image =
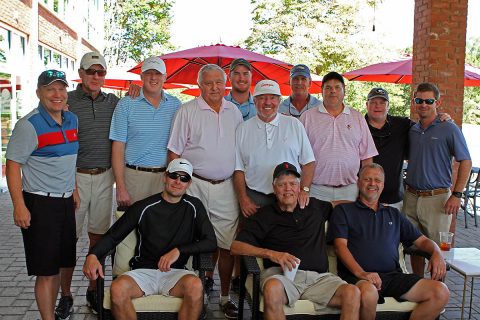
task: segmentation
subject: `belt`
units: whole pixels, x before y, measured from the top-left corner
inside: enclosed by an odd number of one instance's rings
[[[197,178],[204,181],[208,182],[215,185],[215,184],[219,184],[222,183],[228,179],[217,180],[209,179],[208,179],[198,175],[198,174],[193,173],[192,175]]]
[[[429,196],[433,196],[447,193],[451,190],[448,188],[441,188],[430,190],[417,190],[407,185],[406,187],[407,191],[420,197]]]
[[[126,167],[132,169],[140,171],[155,173],[165,172],[167,168],[163,167],[143,167],[127,164],[126,163]]]
[[[55,193],[39,191],[35,191],[37,192],[27,192],[29,193],[38,195],[42,196],[58,198],[69,198],[73,193],[73,191],[69,191],[64,193]]]
[[[336,188],[340,188],[345,187],[350,185],[334,185],[336,186],[330,185],[325,185],[325,187]]]
[[[78,168],[75,170],[79,173],[85,174],[96,175],[103,173],[110,169],[110,167],[106,168]]]

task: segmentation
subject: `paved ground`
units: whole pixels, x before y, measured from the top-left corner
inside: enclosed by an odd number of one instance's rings
[[[12,205],[8,194],[2,193],[0,197],[0,319],[38,319],[39,315],[33,293],[34,277],[27,276],[26,271],[23,245],[19,229],[14,226],[12,218]],[[97,319],[86,306],[85,295],[87,281],[77,266],[74,276],[72,289],[75,301],[75,313],[71,320],[88,319]],[[448,274],[446,282],[451,291],[451,298],[445,313],[440,319],[460,319],[461,293],[463,289],[463,279],[451,270]],[[469,229],[464,228],[463,216],[457,220],[456,247],[475,247],[480,248],[480,228],[474,227],[473,219],[469,218]],[[209,300],[207,319],[224,319],[218,307],[219,283],[217,275],[215,290]],[[480,290],[480,284],[476,284],[472,313],[472,319],[480,319],[480,306],[479,302]],[[82,237],[79,242],[78,250],[78,266],[83,265],[87,244],[86,238]],[[246,311],[246,318],[251,314]]]

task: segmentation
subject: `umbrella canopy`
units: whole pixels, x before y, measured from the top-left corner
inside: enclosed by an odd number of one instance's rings
[[[231,62],[235,59],[239,58],[243,58],[249,61],[252,66],[252,85],[263,79],[275,80],[281,85],[289,85],[289,80],[290,70],[294,65],[275,59],[235,46],[228,46],[220,44],[198,47],[171,53],[160,56],[166,65],[167,73],[166,83],[170,83],[196,85],[198,72],[203,65],[208,64],[218,64],[228,75]],[[321,79],[314,79],[312,74],[312,87],[309,93],[316,93],[321,92]],[[142,62],[128,71],[139,74],[141,73]],[[290,94],[289,87],[288,90],[284,90],[286,95]],[[232,85],[227,80],[227,87]]]
[[[380,82],[395,83],[408,84],[412,83],[412,59],[410,56],[409,58],[401,60],[370,65],[363,68],[344,73],[343,76],[352,81],[359,81]],[[465,77],[464,86],[480,86],[480,69],[469,65],[465,65]]]

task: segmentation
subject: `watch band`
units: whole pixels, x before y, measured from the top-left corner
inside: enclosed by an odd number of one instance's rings
[[[463,194],[462,192],[455,191],[453,192],[452,193],[453,196],[458,198],[462,198]]]

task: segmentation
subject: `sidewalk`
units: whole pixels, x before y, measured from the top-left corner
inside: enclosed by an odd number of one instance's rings
[[[40,318],[33,294],[34,277],[28,277],[26,271],[23,244],[20,231],[13,223],[12,214],[12,204],[8,193],[0,193],[0,319],[30,319],[34,320]],[[96,318],[86,306],[85,294],[87,282],[81,271],[88,245],[86,235],[79,240],[77,248],[77,267],[74,274],[72,286],[72,292],[74,296],[74,314],[70,319],[79,320],[83,319],[92,320]],[[451,291],[451,297],[445,313],[440,318],[444,320],[460,319],[460,310],[463,286],[463,278],[453,271],[449,271],[446,282]],[[456,247],[475,247],[480,248],[480,227],[474,227],[473,217],[468,220],[469,229],[464,228],[463,214],[457,219]],[[207,318],[212,320],[223,319],[223,315],[220,311],[218,306],[219,294],[219,281],[216,275],[214,291],[211,296],[207,311]],[[472,319],[480,319],[480,285],[478,278],[473,298]],[[466,313],[464,317],[468,318],[469,294],[466,300]],[[245,319],[249,319],[250,311],[245,310]],[[467,286],[467,293],[471,292]]]

